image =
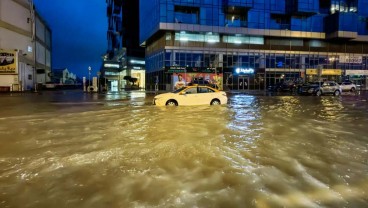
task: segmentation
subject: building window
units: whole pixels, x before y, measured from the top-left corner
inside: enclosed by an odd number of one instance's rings
[[[332,0],[331,2],[331,6],[330,11],[333,15],[336,12],[353,12],[353,13],[357,12],[357,4],[356,0]]]
[[[208,34],[197,34],[189,33],[182,31],[184,32],[176,33],[175,34],[175,41],[180,41],[184,42],[188,41],[197,42],[204,42],[213,43],[220,42],[220,38],[218,34],[206,33]]]
[[[259,37],[243,36],[223,36],[223,42],[225,43],[242,44],[248,44],[263,45],[264,43],[264,39],[263,37]]]
[[[175,23],[179,23],[194,24],[198,24],[199,14],[199,9],[198,7],[180,6],[176,5],[174,9]]]

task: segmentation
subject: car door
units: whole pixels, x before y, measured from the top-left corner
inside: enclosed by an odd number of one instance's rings
[[[341,89],[344,91],[346,91],[348,86],[346,85],[349,83],[344,82],[342,83],[341,84]]]
[[[196,105],[200,104],[198,102],[197,95],[198,97],[197,91],[197,87],[192,87],[185,90],[183,90],[183,92],[179,94],[178,99],[178,104],[181,105]]]
[[[323,93],[331,93],[331,89],[330,82],[324,82],[323,85]]]
[[[329,86],[330,84],[330,93],[334,93],[335,91],[338,87],[337,84],[338,86],[338,84],[334,82],[330,82]]]
[[[210,88],[202,86],[204,87],[198,87],[198,102],[202,105],[206,105],[210,104],[210,103],[212,99],[211,100],[211,95],[209,91],[209,89]]]

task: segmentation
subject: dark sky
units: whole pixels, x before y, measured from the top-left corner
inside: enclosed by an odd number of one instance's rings
[[[91,76],[96,76],[102,64],[101,56],[106,53],[107,45],[107,27],[106,4],[106,0],[34,0],[35,5],[38,12],[47,23],[52,31],[52,65],[53,69],[66,68],[71,72],[76,74],[81,78],[85,75],[88,79],[88,66],[92,67]]]

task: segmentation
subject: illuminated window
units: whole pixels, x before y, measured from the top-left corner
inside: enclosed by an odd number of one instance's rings
[[[198,42],[202,42],[215,43],[220,41],[219,35],[215,34],[196,34],[184,32],[179,32],[181,33],[175,33],[175,40],[177,41],[181,41],[185,42],[187,41]]]
[[[243,36],[223,36],[223,42],[226,43],[243,44],[248,44],[263,45],[264,43],[264,39],[263,37],[259,37]]]

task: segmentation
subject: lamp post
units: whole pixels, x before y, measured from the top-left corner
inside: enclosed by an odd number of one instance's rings
[[[89,73],[89,79],[88,90],[90,90],[91,80],[90,81],[91,71],[91,66],[88,67]]]

